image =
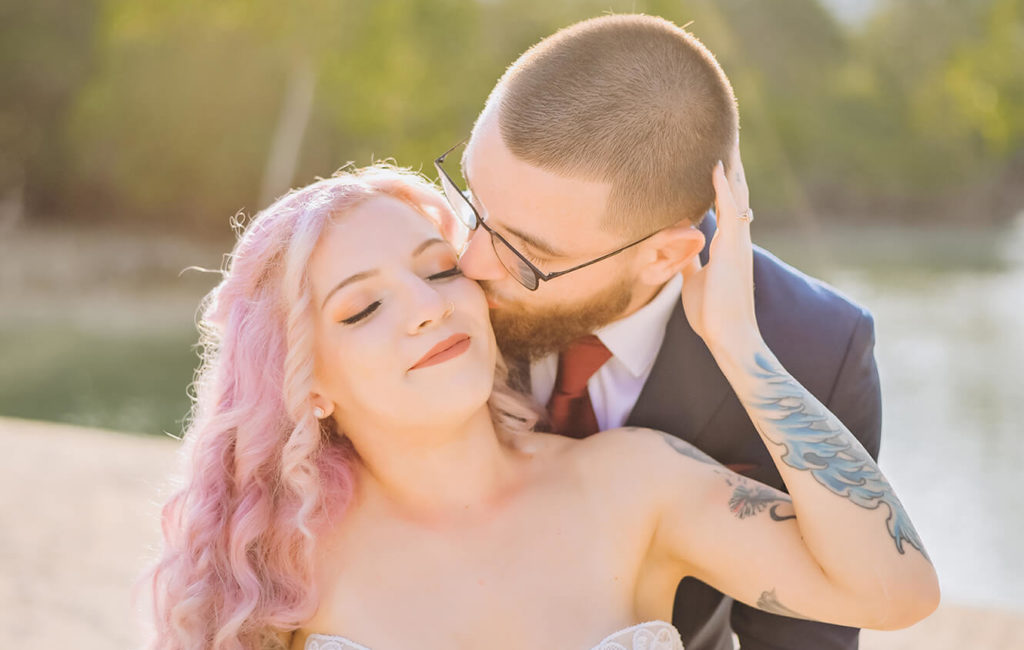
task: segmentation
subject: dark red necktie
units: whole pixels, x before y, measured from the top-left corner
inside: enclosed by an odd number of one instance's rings
[[[547,406],[551,421],[552,431],[558,434],[576,438],[582,438],[597,432],[599,428],[587,387],[590,377],[613,355],[595,335],[588,335],[570,343],[567,349],[561,353],[555,387]]]

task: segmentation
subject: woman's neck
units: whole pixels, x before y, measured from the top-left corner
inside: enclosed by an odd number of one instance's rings
[[[516,454],[499,442],[488,408],[484,406],[462,425],[441,430],[393,431],[388,435],[373,435],[371,443],[359,445],[358,449],[362,462],[357,478],[357,492],[361,501],[380,502],[401,516],[426,522],[433,522],[474,516],[499,503],[516,481]]]

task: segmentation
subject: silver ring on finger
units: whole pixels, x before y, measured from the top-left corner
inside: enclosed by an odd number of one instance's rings
[[[738,215],[738,219],[739,219],[748,223],[752,222],[754,220],[754,216],[753,212],[751,208],[747,208]]]

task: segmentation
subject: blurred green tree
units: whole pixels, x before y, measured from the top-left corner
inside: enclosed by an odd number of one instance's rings
[[[360,166],[385,157],[429,173],[432,157],[466,135],[495,80],[523,50],[560,27],[603,12],[648,12],[685,24],[714,51],[732,80],[740,103],[744,156],[761,208],[781,220],[806,220],[825,213],[873,217],[928,215],[943,206],[954,220],[972,200],[1018,186],[1024,154],[1024,0],[882,0],[866,22],[843,23],[817,0],[564,0],[304,0],[284,4],[267,0],[225,0],[212,4],[189,0],[83,0],[72,5],[43,0],[0,7],[0,138],[0,206],[17,215],[23,200],[31,220],[49,214],[71,220],[103,219],[128,225],[226,234],[228,218],[240,208],[252,213],[286,188],[332,172],[351,161]]]
[[[26,211],[33,216],[51,215],[58,209],[60,193],[69,181],[66,129],[70,107],[92,70],[93,36],[97,21],[97,8],[94,0],[82,0],[72,3],[55,0],[40,0],[32,2],[0,2],[0,162],[0,224],[20,220]]]

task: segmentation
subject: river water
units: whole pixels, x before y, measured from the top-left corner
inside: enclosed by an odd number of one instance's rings
[[[946,600],[1024,609],[1024,424],[1024,214],[1009,230],[995,232],[952,231],[939,234],[909,230],[835,233],[795,243],[781,239],[768,244],[774,251],[788,250],[787,260],[799,259],[874,313],[876,324],[876,352],[883,389],[883,435],[880,464],[900,494],[938,569]]]

